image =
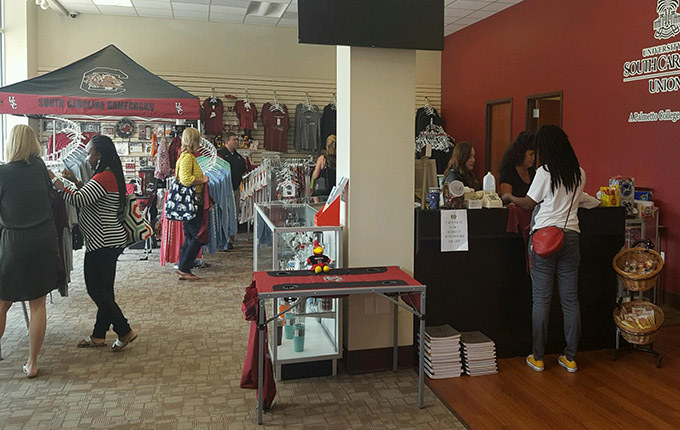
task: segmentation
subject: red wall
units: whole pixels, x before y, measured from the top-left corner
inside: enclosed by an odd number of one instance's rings
[[[563,125],[587,174],[586,191],[593,194],[615,174],[635,176],[636,186],[653,187],[655,203],[661,207],[661,223],[669,228],[661,247],[666,251],[665,289],[680,295],[680,198],[679,146],[680,122],[628,123],[629,113],[639,111],[680,110],[680,91],[653,95],[649,93],[647,80],[623,83],[623,63],[643,58],[641,49],[673,42],[680,42],[680,35],[661,41],[654,38],[653,21],[658,18],[655,0],[577,0],[561,1],[526,0],[446,38],[442,59],[442,112],[447,124],[447,131],[458,140],[472,140],[478,153],[476,170],[480,179],[484,170],[485,111],[486,101],[513,97],[513,137],[525,128],[526,96],[563,90]]]

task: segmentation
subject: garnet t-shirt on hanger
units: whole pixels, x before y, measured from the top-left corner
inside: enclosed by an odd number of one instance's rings
[[[210,134],[217,134],[222,132],[223,126],[223,103],[220,99],[209,97],[204,101],[203,105],[205,113],[205,133]]]
[[[290,126],[290,121],[288,111],[286,105],[280,105],[281,110],[276,109],[272,110],[272,103],[266,103],[262,108],[261,115],[264,127],[264,147],[268,150],[282,152],[287,152],[287,133]]]

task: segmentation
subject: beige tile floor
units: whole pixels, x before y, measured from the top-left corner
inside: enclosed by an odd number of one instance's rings
[[[9,310],[6,332],[1,341],[4,361],[0,361],[0,429],[134,428],[139,429],[238,429],[257,428],[255,391],[239,388],[249,325],[242,317],[240,306],[244,289],[252,275],[252,246],[240,236],[235,251],[205,257],[212,267],[195,270],[204,280],[193,283],[177,280],[170,266],[159,266],[157,249],[149,261],[139,261],[140,251],[125,251],[118,264],[116,294],[118,302],[140,337],[124,351],[113,353],[106,349],[77,349],[74,342],[90,333],[96,309],[86,293],[82,276],[82,252],[77,252],[70,297],[64,299],[55,292],[53,305],[48,303],[48,327],[40,361],[39,377],[30,381],[22,376],[21,367],[27,357],[28,341],[20,304],[16,304]],[[277,384],[278,393],[272,412],[264,415],[264,429],[458,429],[464,427],[426,387],[424,409],[417,409],[417,377],[411,370],[286,381]],[[112,331],[108,338],[109,344],[116,338]]]

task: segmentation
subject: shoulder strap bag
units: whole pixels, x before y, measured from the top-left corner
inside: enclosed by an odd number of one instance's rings
[[[545,259],[558,251],[563,247],[564,235],[564,230],[566,227],[576,192],[575,188],[572,198],[567,216],[565,222],[564,227],[560,228],[555,226],[550,226],[542,228],[534,232],[532,236],[532,246],[537,255]]]

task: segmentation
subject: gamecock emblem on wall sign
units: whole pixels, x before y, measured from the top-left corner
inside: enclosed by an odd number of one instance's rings
[[[668,39],[675,36],[680,33],[680,15],[677,11],[680,1],[680,0],[657,0],[657,12],[659,16],[655,21],[654,19],[653,27],[655,31],[654,38],[661,40]]]
[[[101,95],[117,95],[125,92],[124,81],[130,77],[121,70],[105,67],[97,67],[84,73],[80,87],[84,91],[90,94]]]

